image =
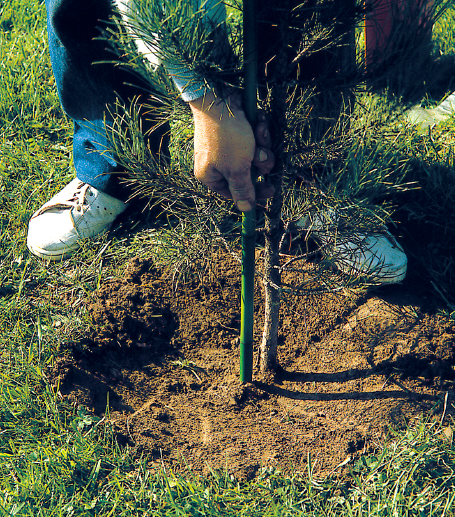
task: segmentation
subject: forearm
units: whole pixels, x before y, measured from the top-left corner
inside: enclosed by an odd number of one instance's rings
[[[114,0],[128,30],[132,33],[139,51],[154,67],[162,63],[173,80],[184,101],[192,101],[206,94],[209,88],[204,77],[199,76],[190,62],[181,55],[178,51],[171,48],[163,48],[166,44],[162,35],[146,31],[145,27],[150,25],[145,15],[144,4],[138,0]],[[207,30],[222,27],[226,17],[225,4],[219,0],[193,0],[183,5],[185,9],[180,14],[186,17],[188,22],[193,18],[198,18]],[[224,39],[213,43],[216,48],[227,48],[227,33],[222,29],[217,31],[217,37]],[[166,21],[166,2],[150,5],[150,9],[158,9],[161,4],[162,19]],[[180,47],[191,47],[191,42],[184,41],[178,43]],[[162,21],[161,30],[166,31],[166,22]]]
[[[181,93],[182,99],[187,102],[196,100],[206,94],[208,89],[205,81],[200,78],[196,77],[193,71],[185,67],[176,67],[169,63],[164,63],[165,67],[173,79],[177,87]],[[226,15],[225,7],[223,2],[219,0],[208,0],[204,5],[203,9],[205,10],[204,17],[206,21],[206,27],[216,27],[221,25],[225,21]],[[196,10],[200,8],[202,0],[192,0]]]

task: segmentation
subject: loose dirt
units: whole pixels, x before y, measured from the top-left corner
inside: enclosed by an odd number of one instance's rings
[[[455,322],[438,314],[423,295],[412,290],[410,284],[377,289],[366,294],[344,293],[297,297],[282,305],[279,356],[280,369],[273,377],[261,377],[255,367],[253,383],[243,385],[239,383],[240,265],[225,255],[213,265],[213,274],[202,283],[196,279],[177,287],[148,261],[134,260],[128,265],[123,276],[106,282],[86,305],[93,322],[92,334],[72,351],[72,357],[59,360],[48,374],[69,401],[85,406],[98,415],[104,414],[109,404],[109,416],[121,442],[131,444],[150,458],[150,467],[170,466],[178,472],[190,467],[194,472],[206,474],[210,469],[226,470],[240,479],[250,479],[262,467],[274,467],[286,472],[305,470],[310,456],[316,474],[321,476],[340,471],[340,465],[351,465],[359,455],[373,450],[392,428],[404,426],[414,419],[450,408],[455,378]],[[257,283],[255,307],[255,343],[259,343],[263,311],[262,288]]]

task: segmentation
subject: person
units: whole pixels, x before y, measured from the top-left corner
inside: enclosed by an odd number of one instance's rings
[[[111,228],[117,217],[126,210],[129,193],[121,181],[122,171],[113,153],[109,149],[105,123],[110,120],[107,108],[119,98],[130,101],[143,93],[147,82],[136,79],[134,87],[128,72],[112,63],[112,57],[99,33],[113,14],[114,6],[110,0],[46,0],[49,47],[52,67],[61,104],[65,112],[73,120],[73,161],[77,177],[34,213],[29,222],[27,245],[33,255],[49,260],[60,260],[75,253],[83,240],[97,236]],[[266,175],[272,170],[274,162],[270,132],[263,115],[253,131],[245,116],[240,95],[233,94],[222,100],[203,84],[189,81],[186,71],[175,70],[169,65],[169,72],[181,93],[182,99],[190,105],[194,121],[194,173],[198,180],[214,191],[227,198],[231,198],[240,211],[245,212],[253,208],[257,198],[265,198],[274,195],[270,185],[265,182],[258,183],[255,190],[251,177],[251,166],[256,166],[259,175]],[[366,273],[374,269],[380,284],[401,282],[406,273],[406,257],[401,247],[386,232],[375,235],[360,235],[362,246],[333,243],[332,248],[342,254],[338,264],[339,268],[357,266]],[[208,0],[202,3],[209,19],[217,21],[225,17],[224,6],[217,0]],[[330,236],[326,235],[322,224],[317,225],[313,220],[311,224],[321,242],[330,243]],[[151,134],[151,148],[160,153],[163,134],[158,131]],[[269,20],[273,14],[273,2],[269,0],[264,3],[265,21]],[[138,51],[142,51],[147,59],[155,59],[138,38]],[[128,16],[123,0],[116,0],[117,6],[123,16]],[[267,34],[267,29],[259,31],[259,49]],[[231,116],[225,116],[225,103],[229,103]],[[129,0],[129,8],[134,8],[134,0]]]

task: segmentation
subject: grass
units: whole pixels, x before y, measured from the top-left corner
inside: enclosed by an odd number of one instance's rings
[[[105,279],[118,273],[130,257],[147,255],[156,237],[148,230],[105,237],[82,249],[74,259],[47,265],[30,256],[25,247],[27,222],[32,213],[71,178],[71,124],[61,111],[51,71],[46,44],[44,4],[38,0],[11,0],[0,7],[0,182],[0,515],[22,516],[148,516],[321,516],[371,515],[386,516],[449,516],[455,514],[454,468],[455,455],[447,422],[425,421],[393,434],[387,444],[379,444],[376,454],[364,457],[341,476],[341,470],[325,480],[315,479],[309,458],[308,471],[290,478],[266,469],[254,481],[241,483],[221,473],[202,478],[190,473],[184,477],[149,468],[146,457],[139,456],[133,448],[120,443],[106,420],[91,415],[81,407],[71,406],[59,397],[58,388],[48,383],[44,372],[87,325],[79,304]],[[423,134],[411,128],[397,129],[401,120],[383,115],[383,137],[395,142],[404,155],[420,165],[413,169],[419,182],[426,177],[421,198],[406,207],[418,221],[423,218],[437,222],[438,206],[448,213],[446,233],[451,234],[455,219],[452,209],[454,191],[447,188],[447,179],[453,172],[454,119]],[[443,29],[449,43],[454,38],[452,9],[443,20],[446,25],[436,31],[438,39]],[[439,43],[442,52],[452,52],[453,45]]]
[[[434,52],[440,55],[448,55],[453,53],[455,46],[455,34],[453,30],[455,19],[455,12],[452,8],[447,10],[442,14],[433,31]]]

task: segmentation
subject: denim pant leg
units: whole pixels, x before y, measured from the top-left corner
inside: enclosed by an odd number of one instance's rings
[[[144,92],[140,87],[134,88],[128,85],[132,80],[131,74],[111,64],[96,62],[112,61],[114,56],[107,48],[107,42],[97,39],[111,14],[111,0],[46,0],[49,46],[52,65],[60,100],[64,110],[74,123],[73,150],[73,160],[78,178],[100,190],[120,199],[126,199],[127,194],[120,184],[118,174],[111,174],[119,171],[115,156],[109,152],[105,126],[106,105],[113,103],[117,97],[127,99]]]

